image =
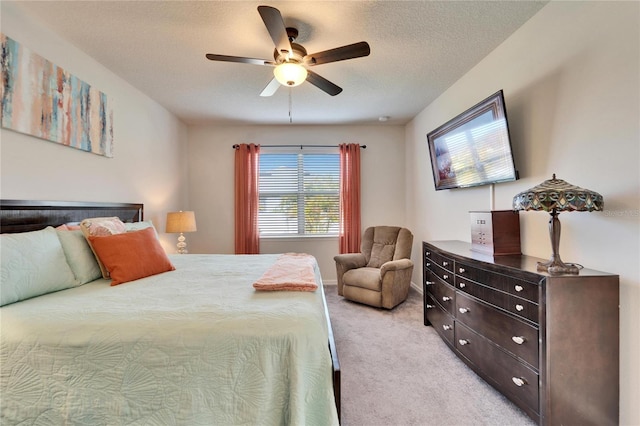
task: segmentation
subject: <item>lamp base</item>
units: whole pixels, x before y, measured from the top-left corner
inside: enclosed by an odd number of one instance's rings
[[[560,260],[551,258],[548,262],[537,262],[537,271],[545,271],[551,274],[579,274],[579,268],[574,264],[570,263],[566,264]]]
[[[561,259],[559,253],[559,247],[561,228],[557,210],[554,208],[550,213],[551,217],[549,223],[549,228],[552,250],[552,256],[548,262],[537,262],[537,271],[545,271],[551,274],[579,274],[579,267],[571,263],[565,264]]]
[[[178,238],[177,249],[177,253],[180,254],[187,254],[188,252],[186,248],[187,244],[186,243],[186,239],[183,234],[184,233],[180,233],[180,235]]]

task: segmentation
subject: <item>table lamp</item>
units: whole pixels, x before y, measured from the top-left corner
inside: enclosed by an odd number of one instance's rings
[[[177,212],[170,212],[167,214],[166,227],[166,233],[181,233],[178,238],[177,249],[178,254],[184,254],[188,253],[186,246],[186,239],[183,233],[194,232],[197,230],[196,226],[195,215],[193,211],[181,211]]]
[[[513,199],[513,210],[533,210],[550,212],[551,216],[549,223],[549,228],[552,250],[552,255],[548,262],[538,262],[537,267],[538,271],[546,271],[552,274],[578,274],[581,267],[576,264],[562,262],[559,253],[559,246],[561,226],[558,217],[559,213],[563,211],[602,211],[604,206],[603,196],[596,192],[572,185],[563,180],[558,179],[554,173],[551,179],[545,181],[539,185],[518,194]]]

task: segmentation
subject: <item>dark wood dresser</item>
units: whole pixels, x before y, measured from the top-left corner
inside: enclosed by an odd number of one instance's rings
[[[470,243],[458,241],[423,242],[424,324],[433,326],[452,351],[480,376],[506,396],[541,425],[617,425],[619,417],[619,276],[582,268],[579,275],[553,275],[536,271],[536,262],[546,260],[523,255],[492,256],[473,251]]]

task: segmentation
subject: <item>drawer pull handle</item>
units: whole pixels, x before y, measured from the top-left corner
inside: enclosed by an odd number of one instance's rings
[[[459,339],[459,341],[458,341],[461,346],[463,346],[471,343],[469,342],[471,341],[464,339]]]
[[[428,285],[432,285],[435,283],[432,281],[426,281],[425,284]]]
[[[450,301],[451,299],[451,297],[445,296],[443,296],[442,299],[444,302]]]
[[[432,255],[431,254],[431,252],[427,251],[426,254],[428,256]]]
[[[442,328],[446,331],[450,330],[453,328],[449,325],[445,325],[447,324],[443,325],[442,324]]]
[[[512,341],[519,345],[522,345],[525,341],[524,337],[520,336],[513,336],[512,339]]]
[[[463,268],[459,268],[459,273],[464,273],[465,271],[465,269]]]
[[[515,307],[516,310],[520,312],[520,311],[524,310],[524,306],[520,304],[516,304]]]
[[[430,267],[431,265],[431,263],[427,262],[426,265],[426,267]]]
[[[435,307],[435,305],[427,304],[426,307],[427,309],[431,309]]]
[[[517,292],[521,292],[523,289],[523,287],[519,285],[515,285],[515,289]]]
[[[446,267],[446,265],[447,267],[449,263],[447,261],[443,261],[442,264],[442,265]]]
[[[469,309],[467,308],[459,308],[459,312],[463,314],[466,313],[470,312],[469,311]]]
[[[449,276],[445,274],[444,276],[443,274],[443,279],[446,280],[450,277]]]
[[[459,282],[459,287],[461,288],[465,288],[466,286],[467,285],[463,282],[461,282],[460,284]]]
[[[512,380],[515,385],[521,387],[526,384],[525,380],[521,379],[523,378],[516,377],[512,377]]]

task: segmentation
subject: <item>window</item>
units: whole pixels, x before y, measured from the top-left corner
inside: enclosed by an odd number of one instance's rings
[[[322,152],[314,151],[307,153],[276,152],[270,153],[262,148],[259,163],[259,210],[258,217],[260,236],[338,235],[339,225],[339,196],[340,164],[339,155],[335,149]]]

